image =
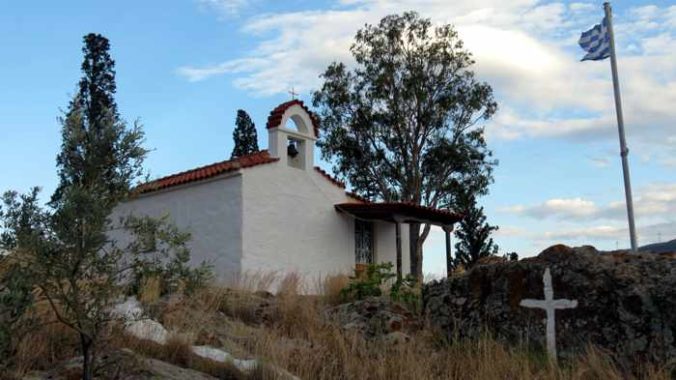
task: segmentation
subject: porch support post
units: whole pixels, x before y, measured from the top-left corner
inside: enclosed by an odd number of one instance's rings
[[[396,262],[397,280],[400,281],[402,280],[402,256],[401,233],[401,224],[399,221],[395,221],[396,239]]]
[[[449,226],[445,226],[442,228],[445,233],[446,253],[447,278],[451,277],[453,269],[451,264],[452,260],[451,243],[451,233],[453,230],[453,225]]]

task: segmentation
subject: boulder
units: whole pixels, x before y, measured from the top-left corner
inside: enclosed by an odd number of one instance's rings
[[[676,260],[665,256],[619,253],[601,255],[591,246],[573,248],[557,245],[545,250],[538,256],[517,261],[508,261],[476,266],[463,274],[426,285],[423,290],[423,304],[424,312],[430,323],[440,328],[449,339],[478,337],[487,331],[500,340],[515,344],[525,344],[543,350],[545,346],[545,310],[520,307],[522,299],[544,299],[543,274],[546,268],[550,268],[555,299],[578,300],[577,308],[556,310],[556,335],[559,358],[569,358],[583,352],[589,343],[609,351],[619,364],[628,370],[644,362],[664,363],[676,356]]]
[[[382,297],[371,297],[366,299],[354,301],[336,306],[325,311],[325,318],[339,325],[342,329],[359,333],[367,338],[380,337],[395,332],[410,332],[418,330],[421,328],[420,318],[398,303],[393,303],[389,299]]]

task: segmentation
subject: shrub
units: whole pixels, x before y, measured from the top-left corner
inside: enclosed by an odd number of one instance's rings
[[[389,280],[396,276],[392,272],[393,264],[389,262],[387,263],[373,264],[369,264],[366,269],[365,273],[361,274],[356,269],[354,276],[351,276],[348,285],[340,291],[343,300],[360,300],[369,297],[378,297],[382,295],[382,286]]]
[[[407,307],[412,311],[418,313],[421,309],[421,304],[420,289],[416,280],[415,277],[409,274],[404,278],[395,282],[390,289],[390,297],[392,301],[401,303]]]

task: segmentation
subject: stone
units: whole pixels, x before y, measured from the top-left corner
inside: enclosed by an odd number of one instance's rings
[[[631,369],[646,363],[665,363],[676,355],[676,260],[662,255],[620,253],[602,254],[590,246],[571,248],[561,244],[546,249],[536,257],[476,266],[465,273],[425,285],[423,289],[423,311],[430,324],[441,329],[449,340],[456,338],[478,338],[488,329],[497,339],[511,344],[526,343],[543,351],[546,346],[546,335],[542,325],[543,314],[520,306],[522,299],[543,299],[542,273],[550,267],[556,297],[579,301],[576,309],[556,310],[556,332],[559,358],[568,359],[584,352],[589,343],[608,351],[622,368]]]
[[[133,297],[129,297],[122,302],[116,305],[112,308],[111,313],[113,316],[127,320],[140,319],[143,315],[143,309],[141,304],[136,297],[131,296]]]
[[[420,318],[412,313],[404,307],[383,297],[372,297],[367,299],[350,302],[327,309],[324,313],[324,318],[337,324],[344,330],[358,333],[369,339],[383,336],[393,332],[411,332],[419,330],[422,326]]]
[[[125,325],[125,332],[139,339],[149,340],[162,345],[166,344],[169,334],[162,324],[156,321],[148,319],[129,322]]]

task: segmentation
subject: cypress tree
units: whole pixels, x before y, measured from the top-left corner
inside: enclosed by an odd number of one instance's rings
[[[484,213],[484,208],[477,205],[475,199],[472,198],[467,201],[465,211],[465,216],[459,224],[459,228],[455,234],[459,241],[455,244],[456,252],[456,256],[454,262],[454,266],[463,265],[467,270],[475,265],[481,258],[498,254],[499,247],[496,245],[491,237],[492,232],[498,230],[498,226],[493,226],[487,223]]]
[[[254,153],[259,151],[257,140],[257,134],[255,125],[246,111],[239,109],[237,112],[236,123],[236,127],[233,133],[234,147],[231,155],[231,159]]]

